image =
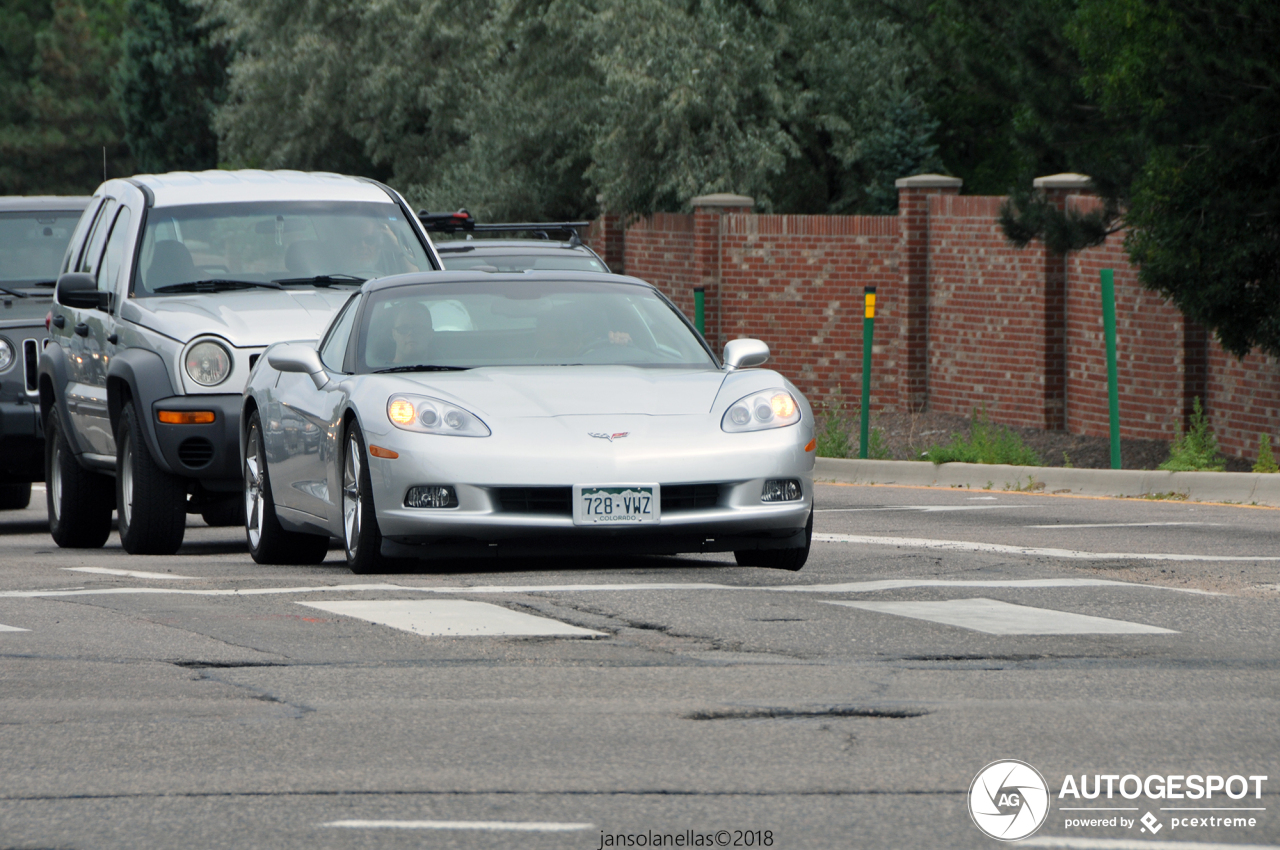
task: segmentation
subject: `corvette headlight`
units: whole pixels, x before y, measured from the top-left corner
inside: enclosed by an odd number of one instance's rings
[[[732,433],[763,430],[788,426],[799,422],[801,417],[798,403],[790,393],[783,389],[770,389],[743,398],[731,405],[722,420],[722,430]]]
[[[15,351],[7,339],[0,338],[0,372],[7,371],[13,364],[15,360]]]
[[[442,400],[429,397],[406,394],[397,394],[388,399],[387,414],[391,423],[402,430],[442,435],[473,437],[487,437],[492,433],[482,420],[472,413]]]
[[[188,352],[184,361],[186,372],[191,379],[202,386],[208,387],[217,385],[226,380],[231,371],[232,360],[229,352],[221,344],[209,341],[197,343]]]

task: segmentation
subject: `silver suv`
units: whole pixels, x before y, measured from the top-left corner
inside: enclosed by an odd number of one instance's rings
[[[375,181],[322,173],[243,171],[148,175],[106,182],[97,190],[71,238],[56,286],[48,345],[39,361],[39,393],[45,436],[45,462],[50,530],[59,547],[101,547],[109,536],[113,506],[123,549],[133,554],[171,554],[181,546],[187,512],[199,513],[212,525],[239,524],[243,515],[239,444],[241,394],[260,353],[273,342],[317,338],[334,312],[369,278],[442,267],[420,223],[399,194]]]

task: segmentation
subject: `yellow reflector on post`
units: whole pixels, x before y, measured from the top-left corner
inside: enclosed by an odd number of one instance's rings
[[[875,316],[875,304],[876,296],[874,291],[869,291],[865,293],[865,312],[864,317],[872,320]]]
[[[214,422],[216,417],[214,411],[185,411],[161,410],[157,413],[158,422],[168,424],[209,424]]]

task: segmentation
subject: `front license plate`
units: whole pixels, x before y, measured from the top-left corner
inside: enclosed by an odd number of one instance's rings
[[[573,489],[574,517],[574,525],[632,525],[658,522],[660,514],[660,490],[657,484],[640,485],[575,485]]]

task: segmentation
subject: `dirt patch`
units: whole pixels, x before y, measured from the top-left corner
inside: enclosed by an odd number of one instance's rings
[[[896,413],[872,414],[871,425],[881,431],[883,445],[892,460],[921,460],[923,452],[932,446],[949,442],[954,434],[968,435],[971,423],[970,418],[951,414],[927,412],[918,414]],[[1058,467],[1069,465],[1079,468],[1110,469],[1110,440],[1105,437],[1089,437],[1062,432],[1011,427],[1040,458],[1043,466]],[[1122,468],[1139,470],[1156,468],[1169,457],[1169,445],[1166,441],[1121,439]],[[1228,458],[1226,471],[1251,472],[1252,461],[1239,458]],[[857,456],[858,436],[856,429],[851,435],[852,456]]]

